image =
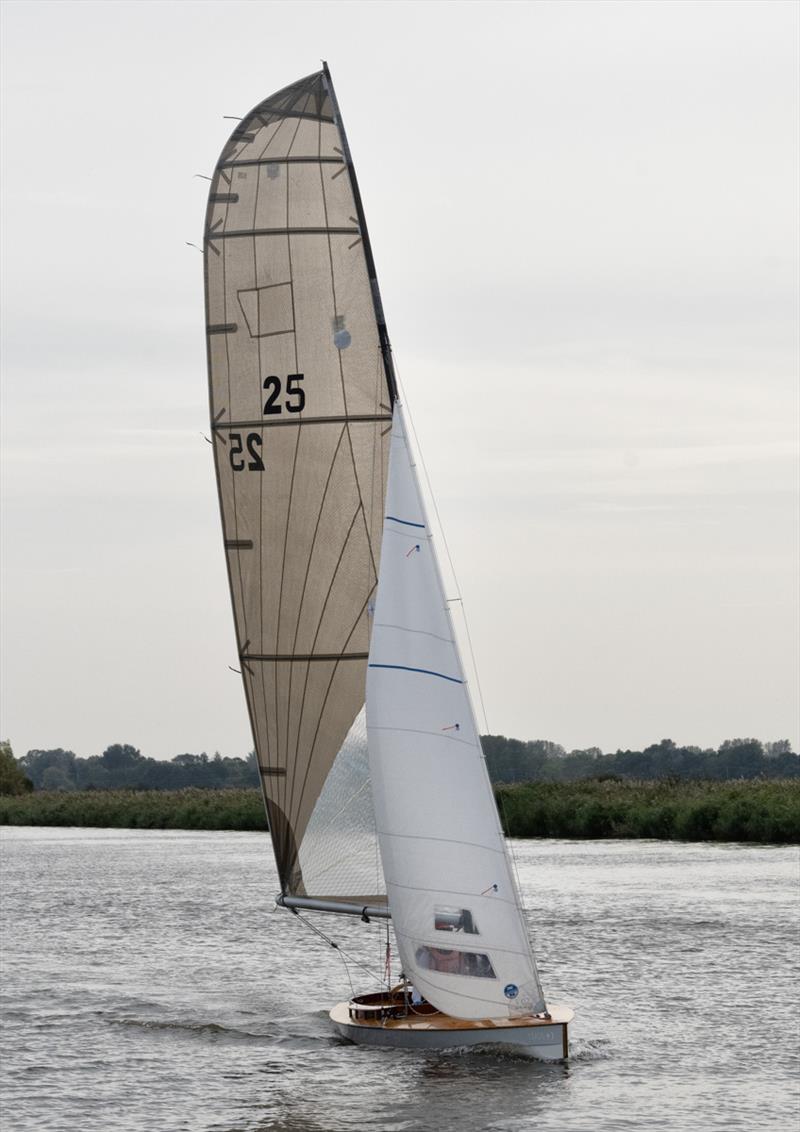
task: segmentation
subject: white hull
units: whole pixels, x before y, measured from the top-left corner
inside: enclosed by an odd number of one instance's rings
[[[506,1019],[473,1021],[453,1018],[439,1013],[417,1017],[385,1018],[373,1021],[354,1020],[351,1016],[351,1003],[341,1002],[329,1012],[335,1028],[342,1037],[359,1044],[393,1048],[433,1050],[474,1046],[498,1045],[540,1060],[564,1060],[568,1055],[568,1024],[574,1015],[570,1009],[550,1006],[550,1021],[538,1018],[512,1020]]]

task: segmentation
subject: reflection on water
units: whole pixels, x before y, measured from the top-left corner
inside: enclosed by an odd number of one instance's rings
[[[3,1075],[5,1127],[16,1132],[151,1130],[155,1132],[328,1132],[457,1129],[502,1132],[747,1129],[794,1130],[797,1008],[797,854],[795,849],[632,842],[516,842],[515,850],[547,996],[576,1009],[569,1064],[545,1064],[492,1048],[422,1053],[367,1049],[339,1039],[328,1023],[327,1008],[350,995],[348,972],[338,955],[288,913],[272,911],[276,884],[267,839],[260,834],[35,829],[3,831],[5,933]],[[349,955],[378,971],[383,965],[384,927],[341,918],[317,918]],[[363,971],[349,964],[355,989],[373,989]]]

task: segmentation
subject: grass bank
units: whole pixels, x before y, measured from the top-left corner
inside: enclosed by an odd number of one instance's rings
[[[570,783],[526,783],[495,788],[507,833],[514,837],[607,838],[655,838],[672,840],[800,843],[800,779],[781,780],[685,781],[582,780]],[[185,789],[176,791],[103,791],[41,792],[19,796],[0,796],[0,824],[202,830],[266,830],[262,799],[257,789]]]

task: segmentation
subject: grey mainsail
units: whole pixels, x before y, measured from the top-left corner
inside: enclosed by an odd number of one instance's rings
[[[209,195],[204,246],[210,410],[217,481],[241,670],[283,894],[376,904],[385,901],[369,792],[362,712],[373,603],[378,573],[394,390],[391,357],[356,180],[327,67],[264,100],[236,126],[216,165]]]

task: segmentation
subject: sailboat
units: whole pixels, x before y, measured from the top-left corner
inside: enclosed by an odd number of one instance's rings
[[[493,796],[432,536],[397,380],[359,188],[330,73],[324,68],[266,98],[238,123],[220,155],[210,186],[204,240],[210,413],[218,491],[241,671],[281,889],[276,903],[284,909],[390,920],[403,972],[396,983],[335,1005],[329,1016],[341,1036],[366,1044],[419,1048],[501,1043],[549,1060],[567,1057],[570,1010],[545,1004],[514,871]]]

